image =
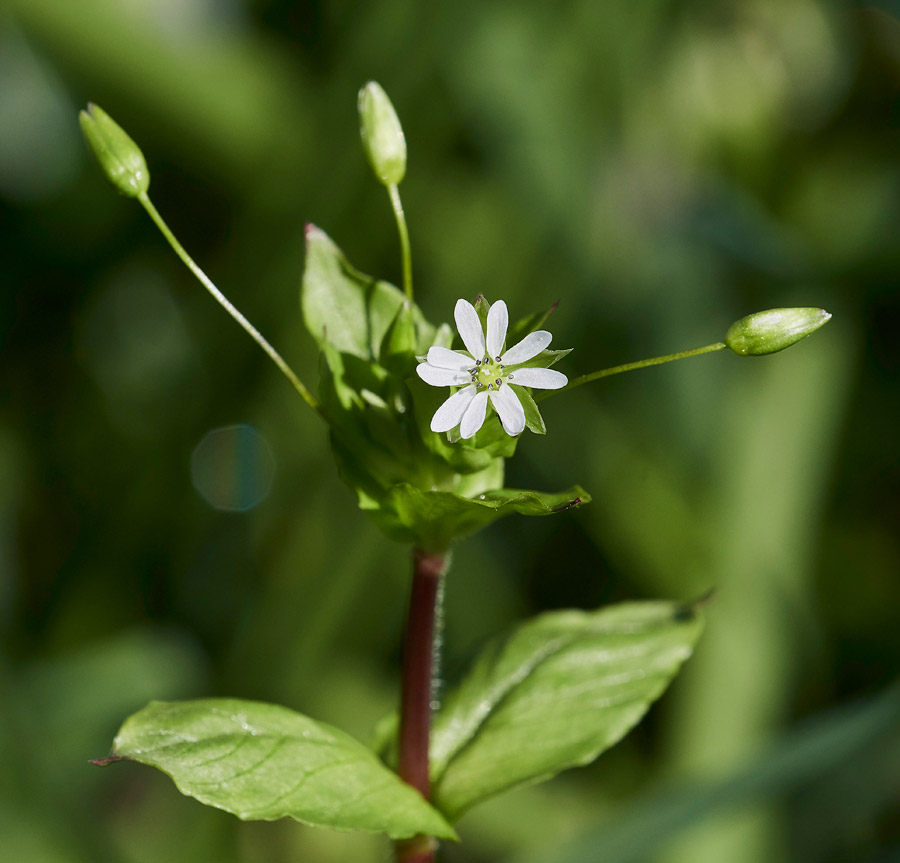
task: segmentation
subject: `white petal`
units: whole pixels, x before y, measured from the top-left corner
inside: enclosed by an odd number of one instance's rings
[[[416,367],[416,371],[419,377],[429,385],[438,387],[449,386],[457,386],[471,382],[471,377],[465,370],[440,368],[426,362],[420,364]]]
[[[518,398],[510,386],[505,385],[496,390],[489,393],[491,402],[500,417],[501,423],[507,434],[514,436],[521,434],[525,427],[525,417],[524,410]]]
[[[559,389],[565,386],[568,381],[567,376],[560,372],[544,368],[522,368],[512,372],[509,377],[511,382],[520,385],[538,389]]]
[[[505,352],[501,357],[502,364],[513,365],[524,362],[536,356],[550,344],[553,336],[547,331],[540,330],[531,333],[514,346]]]
[[[508,325],[508,310],[504,300],[499,300],[490,307],[487,318],[486,335],[486,342],[487,352],[491,359],[497,358],[501,353],[506,336]]]
[[[451,369],[460,369],[472,367],[474,364],[474,359],[467,355],[439,346],[433,346],[428,350],[427,357],[427,361],[432,365],[440,368]]]
[[[458,331],[468,352],[476,359],[483,358],[485,350],[484,335],[482,325],[474,306],[464,299],[459,299],[455,307],[454,316]]]
[[[473,437],[482,426],[484,422],[486,413],[488,392],[482,389],[474,397],[463,415],[460,426],[460,434],[461,438],[466,439]]]
[[[446,432],[457,426],[461,421],[466,410],[469,406],[477,391],[474,384],[458,391],[449,397],[438,409],[432,418],[430,427],[433,432]]]

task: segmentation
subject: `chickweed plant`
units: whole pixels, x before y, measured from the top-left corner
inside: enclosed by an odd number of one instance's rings
[[[308,224],[301,302],[304,323],[321,354],[321,376],[314,392],[190,258],[149,199],[150,174],[139,147],[103,110],[93,104],[80,114],[81,129],[110,181],[143,207],[184,264],[262,349],[326,426],[338,473],[385,536],[411,547],[412,576],[400,680],[399,708],[374,751],[336,728],[278,705],[234,699],[153,702],[125,720],[103,764],[126,759],[155,767],[168,774],[182,793],[248,821],[292,818],[309,826],[378,832],[393,840],[397,863],[434,862],[439,841],[459,841],[453,825],[468,809],[514,786],[546,780],[565,768],[587,764],[623,737],[642,718],[689,657],[702,629],[700,605],[647,600],[591,610],[558,611],[537,616],[487,645],[457,689],[445,693],[440,711],[435,710],[436,621],[453,544],[507,515],[560,517],[591,500],[581,486],[552,492],[504,487],[504,469],[524,432],[548,433],[538,403],[607,376],[723,350],[754,357],[782,350],[822,327],[831,316],[820,308],[775,309],[752,314],[732,324],[722,340],[697,348],[577,375],[569,349],[552,349],[547,323],[554,306],[513,318],[502,298],[447,299],[454,325],[429,322],[415,303],[409,237],[398,188],[406,172],[406,141],[394,108],[382,88],[373,81],[361,89],[358,105],[363,149],[377,180],[386,188],[400,236],[403,289],[357,271],[323,230]]]

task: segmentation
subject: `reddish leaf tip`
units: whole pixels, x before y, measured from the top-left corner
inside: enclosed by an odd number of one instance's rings
[[[125,760],[129,760],[127,757],[111,755],[103,758],[90,760],[90,763],[97,766],[106,766],[109,764]]]

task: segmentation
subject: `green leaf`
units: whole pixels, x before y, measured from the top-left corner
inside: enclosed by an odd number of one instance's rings
[[[476,803],[511,787],[547,779],[565,768],[587,764],[625,735],[635,725],[688,658],[701,631],[701,621],[695,609],[671,603],[649,602],[619,605],[594,612],[568,611],[544,614],[489,645],[435,722],[432,738],[431,766],[434,804],[452,821]]]
[[[390,488],[381,504],[382,527],[393,537],[402,541],[411,541],[425,549],[439,551],[446,549],[452,540],[471,534],[506,515],[514,513],[525,515],[549,515],[566,510],[590,501],[590,495],[577,485],[561,493],[546,493],[509,489],[489,491],[472,498],[445,491],[426,491],[403,482]]]
[[[169,775],[183,794],[247,820],[272,820],[288,817],[312,826],[385,833],[394,840],[421,834],[454,839],[454,830],[421,796],[385,767],[370,750],[343,732],[277,705],[232,699],[211,699],[183,702],[153,702],[126,720],[114,742],[113,755],[156,767]]]
[[[882,763],[900,724],[900,687],[896,683],[875,697],[846,704],[803,721],[730,773],[703,780],[696,778],[677,784],[667,782],[621,808],[582,836],[550,852],[529,853],[515,858],[518,863],[566,863],[599,860],[605,863],[637,863],[652,859],[684,830],[694,828],[714,815],[759,802],[770,804],[817,781],[828,787],[841,801],[841,812],[852,806],[878,808],[880,793],[885,807],[896,797],[896,781],[891,771],[872,770],[871,761]],[[855,818],[875,818],[871,808],[866,816],[856,809]],[[817,830],[820,840],[827,827]],[[822,800],[818,798],[817,814],[822,808]],[[879,772],[885,777],[879,789]]]
[[[326,341],[338,351],[369,360],[378,358],[385,337],[405,300],[403,293],[395,286],[359,272],[351,266],[337,245],[319,228],[311,224],[306,227],[306,257],[301,292],[301,306],[307,329],[321,346]],[[413,321],[421,339],[426,340],[433,337],[433,329],[426,323],[417,307],[411,306]]]
[[[415,365],[415,357],[417,346],[417,333],[411,303],[404,299],[383,340],[380,351],[380,362],[387,368],[408,375],[413,373]]]

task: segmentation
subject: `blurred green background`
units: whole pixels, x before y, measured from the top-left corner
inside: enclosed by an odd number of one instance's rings
[[[104,755],[122,718],[151,700],[226,694],[281,702],[366,738],[394,702],[408,572],[407,550],[380,538],[333,472],[322,426],[261,353],[193,281],[135,203],[117,196],[84,149],[75,114],[89,99],[102,105],[142,146],[151,168],[153,200],[195,258],[311,385],[318,362],[297,304],[305,220],[326,229],[361,270],[400,281],[398,244],[386,197],[366,168],[357,137],[356,90],[371,77],[383,83],[404,122],[411,159],[402,190],[412,237],[417,298],[432,320],[448,320],[457,297],[506,298],[514,318],[560,300],[550,325],[570,375],[718,340],[736,317],[773,306],[822,305],[835,314],[828,328],[784,354],[754,360],[719,354],[599,382],[546,404],[547,437],[525,436],[509,469],[509,485],[557,490],[579,482],[595,496],[591,505],[555,519],[508,519],[457,547],[446,595],[444,680],[455,681],[486,638],[543,609],[718,592],[698,652],[642,726],[592,766],[505,796],[467,815],[446,863],[485,861],[727,863],[900,860],[900,466],[898,462],[900,344],[900,26],[895,2],[876,10],[817,0],[669,0],[414,4],[397,0],[4,0],[0,13],[0,689],[0,860],[11,863],[268,863],[388,860],[381,838],[314,831],[289,822],[245,824],[179,795],[163,775],[135,765],[93,769],[87,759]]]

